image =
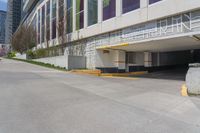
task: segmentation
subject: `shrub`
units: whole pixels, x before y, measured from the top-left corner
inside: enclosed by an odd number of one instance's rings
[[[27,59],[35,59],[36,57],[35,51],[34,53],[32,50],[28,50],[26,53],[27,57]]]
[[[39,49],[35,51],[36,58],[42,58],[47,57],[47,50],[43,49]]]
[[[11,58],[16,57],[16,52],[9,52],[7,55],[8,58]]]

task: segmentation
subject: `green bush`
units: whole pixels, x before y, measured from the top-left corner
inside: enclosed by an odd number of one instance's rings
[[[8,58],[11,58],[16,57],[16,52],[9,52],[7,55]]]
[[[26,53],[27,55],[27,59],[35,59],[36,57],[35,51],[34,53],[32,50],[28,50]]]
[[[34,52],[36,56],[36,58],[42,58],[47,57],[47,50],[45,49],[39,49],[35,51]]]

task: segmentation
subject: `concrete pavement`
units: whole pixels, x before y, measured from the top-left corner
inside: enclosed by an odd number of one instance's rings
[[[200,133],[200,99],[195,97],[180,97],[180,88],[184,81],[178,80],[143,78],[136,78],[132,80],[116,78],[107,78],[84,75],[78,75],[65,72],[61,72],[54,70],[26,63],[3,59],[0,63],[0,133]]]

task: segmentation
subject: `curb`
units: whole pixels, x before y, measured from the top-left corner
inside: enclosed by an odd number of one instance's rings
[[[185,96],[184,97],[188,96],[188,94],[187,89],[188,91],[186,84],[183,84],[181,87],[181,96]]]
[[[143,75],[149,73],[146,71],[133,72],[123,73],[103,73],[99,70],[71,70],[72,73],[80,74],[84,74],[96,76],[107,77],[127,77],[139,75]]]
[[[136,72],[122,73],[102,73],[101,76],[105,76],[116,77],[126,77],[139,75],[143,75],[149,73],[146,71],[139,71],[141,72]]]

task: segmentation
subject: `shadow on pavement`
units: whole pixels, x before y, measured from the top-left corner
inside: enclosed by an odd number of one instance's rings
[[[177,68],[175,69],[165,70],[154,72],[150,72],[150,73],[138,76],[135,77],[144,78],[159,79],[170,80],[174,80],[185,81],[185,78],[188,68]]]

